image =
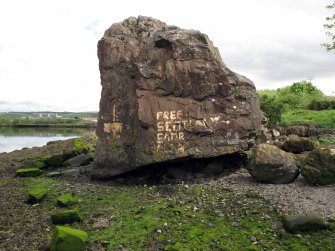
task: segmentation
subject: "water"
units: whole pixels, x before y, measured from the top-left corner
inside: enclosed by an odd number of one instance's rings
[[[81,136],[90,135],[94,134],[94,130],[87,129],[69,128],[15,128],[7,127],[1,128],[0,126],[0,153],[5,152],[9,152],[27,147],[29,148],[33,147],[46,145],[48,141],[60,140],[64,140],[72,138],[76,138]]]

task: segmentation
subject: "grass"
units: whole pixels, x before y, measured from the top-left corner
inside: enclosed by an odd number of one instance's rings
[[[292,126],[290,125],[300,124],[305,125],[312,124],[318,127],[323,128],[330,128],[335,129],[335,110],[324,110],[320,111],[304,110],[292,110],[286,112],[282,114],[282,124],[286,126]]]

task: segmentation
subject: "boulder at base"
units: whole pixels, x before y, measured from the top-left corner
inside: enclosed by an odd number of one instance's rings
[[[282,144],[282,149],[287,152],[298,153],[300,153],[306,151],[311,151],[318,147],[319,147],[319,143],[308,138],[302,137],[299,137],[295,138],[291,138],[284,142],[283,146]]]
[[[251,160],[248,166],[248,171],[257,182],[265,183],[284,184],[293,182],[297,178],[299,174],[299,169],[296,167],[294,158],[288,153],[280,149],[275,146],[266,144],[259,144],[255,149],[251,158]]]
[[[316,149],[310,152],[302,164],[301,171],[302,175],[306,181],[312,184],[317,185],[322,185],[335,184],[335,149],[324,148],[320,149]]]
[[[246,149],[248,140],[255,137],[260,129],[263,114],[260,110],[259,103],[254,84],[248,79],[233,72],[225,66],[217,49],[205,34],[198,31],[181,29],[175,26],[169,26],[158,20],[141,16],[137,18],[131,17],[119,23],[114,24],[107,30],[98,44],[99,65],[102,89],[97,130],[98,138],[92,173],[92,178],[103,179],[126,172],[144,165],[182,159],[214,157]]]

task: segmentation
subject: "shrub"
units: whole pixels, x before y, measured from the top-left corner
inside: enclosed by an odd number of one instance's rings
[[[335,98],[333,97],[322,97],[324,98],[313,99],[308,105],[308,109],[319,111],[322,110],[326,110],[335,109]]]
[[[279,102],[282,103],[286,111],[287,110],[302,108],[306,108],[309,104],[312,99],[319,99],[325,96],[324,95],[324,94],[310,82],[306,81],[300,81],[302,82],[297,82],[292,84],[292,85],[282,88],[278,89],[277,92]]]
[[[268,94],[260,94],[260,106],[261,110],[265,113],[268,119],[268,125],[271,127],[273,127],[277,125],[281,120],[281,115],[283,110],[283,106],[282,104],[278,102],[278,100],[277,96],[272,96]]]

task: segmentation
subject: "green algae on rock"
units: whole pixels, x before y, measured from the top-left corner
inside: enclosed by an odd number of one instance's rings
[[[39,169],[39,168],[34,167],[32,168],[24,168],[16,170],[16,176],[23,177],[35,177],[40,175],[44,172]]]
[[[67,210],[59,212],[51,215],[51,219],[54,224],[68,224],[72,223],[76,221],[80,221],[81,219],[80,215],[79,214],[78,210]]]
[[[31,189],[28,194],[28,203],[35,204],[40,202],[47,196],[48,190],[44,188],[33,188],[35,189]]]
[[[56,226],[53,235],[51,243],[50,251],[84,251],[85,249],[85,242],[87,242],[89,238],[88,239],[88,234],[84,231],[81,230],[63,226]]]
[[[75,204],[78,201],[71,195],[73,194],[67,193],[64,194],[57,198],[57,202],[60,206],[67,207]]]

